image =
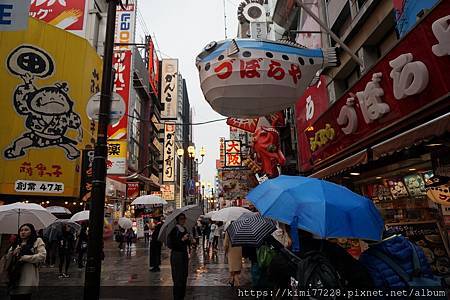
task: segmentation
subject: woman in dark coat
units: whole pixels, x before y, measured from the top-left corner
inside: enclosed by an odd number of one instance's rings
[[[188,231],[184,225],[186,220],[186,216],[182,213],[176,217],[176,225],[169,234],[168,239],[168,245],[171,250],[170,260],[171,264],[171,270],[173,282],[173,296],[175,300],[184,299],[186,289],[188,273],[188,264],[189,260],[188,253],[188,249],[190,245],[190,237]]]
[[[59,240],[58,248],[59,252],[59,278],[69,278],[68,271],[69,267],[72,256],[72,253],[74,249],[74,237],[70,230],[70,229],[67,225],[63,225],[62,230],[62,234]],[[63,271],[63,267],[65,264],[64,273]]]
[[[150,267],[152,267],[151,271],[156,272],[161,271],[159,267],[161,263],[161,250],[162,244],[158,239],[158,235],[159,237],[160,230],[163,224],[162,222],[158,220],[158,221],[151,236],[150,247]]]

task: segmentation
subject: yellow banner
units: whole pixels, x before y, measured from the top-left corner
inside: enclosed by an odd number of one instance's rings
[[[126,174],[127,168],[127,140],[119,140],[115,141],[107,141],[108,148],[107,171],[108,174]]]
[[[92,142],[96,132],[95,125],[91,124],[86,113],[86,106],[90,97],[100,90],[101,74],[101,59],[87,41],[75,35],[29,17],[29,26],[27,30],[19,32],[0,32],[0,88],[1,92],[0,109],[1,114],[0,139],[0,194],[31,195],[54,195],[74,197],[79,195],[80,177],[81,149]]]

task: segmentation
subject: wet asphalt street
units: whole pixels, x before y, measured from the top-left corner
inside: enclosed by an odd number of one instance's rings
[[[169,250],[163,246],[161,272],[149,272],[149,253],[148,246],[141,241],[132,245],[131,249],[119,250],[115,241],[105,241],[105,259],[102,264],[101,289],[101,299],[172,299],[172,281],[169,254]],[[235,299],[236,290],[226,287],[229,279],[228,267],[221,243],[218,251],[211,251],[204,253],[200,246],[190,256],[190,266],[186,299]],[[69,271],[70,278],[58,279],[58,268],[40,267],[40,287],[38,295],[34,299],[62,299],[66,300],[73,299],[82,299],[84,279],[84,269],[79,269],[73,261]],[[241,278],[241,285],[250,286],[250,263],[244,262]]]

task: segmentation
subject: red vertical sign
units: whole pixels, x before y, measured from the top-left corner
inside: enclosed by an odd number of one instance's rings
[[[314,86],[308,88],[296,104],[296,124],[298,140],[298,157],[300,169],[303,172],[310,170],[312,168],[311,159],[311,152],[308,138],[305,133],[308,131],[313,129],[312,125],[323,112],[327,109],[329,101],[328,93],[324,76],[321,76],[320,81]]]
[[[130,94],[131,76],[131,50],[126,50],[124,51],[115,51],[113,59],[113,67],[115,71],[114,80],[114,91],[120,95],[124,99],[125,103],[125,115],[115,124],[110,125],[108,128],[108,138],[112,140],[125,139],[127,134],[128,114],[128,106]]]

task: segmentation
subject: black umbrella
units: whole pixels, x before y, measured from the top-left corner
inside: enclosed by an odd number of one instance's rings
[[[232,246],[236,246],[259,247],[263,243],[264,239],[276,230],[276,226],[274,221],[263,217],[257,213],[251,214],[253,215],[247,214],[242,216],[237,220],[233,222],[228,226],[227,231],[229,235]]]

